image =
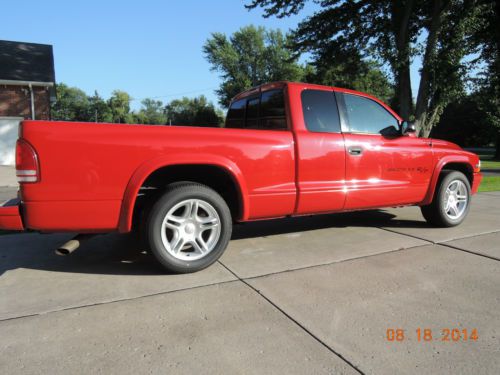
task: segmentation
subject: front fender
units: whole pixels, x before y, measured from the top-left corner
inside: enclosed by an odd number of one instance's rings
[[[176,165],[213,165],[224,169],[230,173],[239,188],[242,207],[242,221],[248,217],[248,195],[247,186],[243,174],[236,164],[231,160],[220,156],[208,154],[198,154],[194,155],[188,154],[177,154],[170,156],[165,156],[146,161],[137,168],[130,179],[125,190],[122,202],[119,221],[119,232],[123,233],[130,232],[132,225],[133,210],[139,190],[143,183],[152,173],[161,168]]]
[[[427,192],[424,199],[420,205],[427,205],[432,203],[433,198],[441,172],[446,165],[452,163],[459,163],[468,165],[473,171],[474,168],[470,161],[469,157],[465,155],[451,155],[449,156],[445,156],[439,159],[434,169]]]

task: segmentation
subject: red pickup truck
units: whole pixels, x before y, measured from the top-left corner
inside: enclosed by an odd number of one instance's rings
[[[366,94],[345,89],[300,83],[278,82],[259,86],[239,94],[231,103],[224,128],[189,127],[34,121],[22,121],[16,153],[16,168],[20,189],[18,198],[5,203],[0,209],[0,229],[58,232],[97,233],[117,231],[123,233],[141,227],[152,253],[165,268],[172,272],[193,272],[207,267],[220,257],[230,240],[233,222],[409,205],[419,205],[426,220],[435,226],[453,226],[462,222],[467,214],[472,194],[476,193],[481,180],[479,157],[451,143],[440,140],[417,138],[415,129],[379,100]]]

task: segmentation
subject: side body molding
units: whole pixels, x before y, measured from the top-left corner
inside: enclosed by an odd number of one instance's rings
[[[146,179],[154,172],[160,168],[177,165],[207,165],[216,166],[227,171],[231,175],[239,190],[242,213],[241,220],[247,220],[249,211],[248,202],[248,192],[246,183],[243,175],[241,171],[235,163],[229,159],[219,156],[211,154],[177,154],[174,156],[166,156],[146,161],[137,168],[130,179],[125,190],[121,208],[118,228],[120,233],[130,232],[132,227],[132,221],[133,211],[137,196],[140,188]]]

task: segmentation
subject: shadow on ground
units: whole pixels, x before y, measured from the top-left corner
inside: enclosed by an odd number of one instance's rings
[[[405,220],[397,220],[395,215],[383,210],[373,210],[369,211],[362,211],[333,214],[317,215],[288,218],[273,220],[265,220],[246,223],[234,226],[232,240],[283,234],[329,228],[358,227],[385,227],[404,228],[408,227],[415,228],[426,228],[430,227],[425,221]]]
[[[121,235],[117,234],[98,235],[85,243],[71,255],[62,257],[54,254],[56,248],[72,238],[72,234],[44,234],[28,233],[22,234],[0,235],[0,275],[11,270],[21,268],[60,272],[120,275],[156,275],[165,273],[134,233]],[[382,210],[345,213],[259,221],[235,225],[233,232],[232,240],[237,240],[329,228],[356,227],[402,227],[425,228],[429,226],[423,221],[403,220],[395,220],[395,215]]]

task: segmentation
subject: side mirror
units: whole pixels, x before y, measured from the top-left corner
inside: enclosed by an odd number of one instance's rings
[[[416,128],[413,122],[403,121],[401,124],[401,131],[403,135],[416,132]]]

